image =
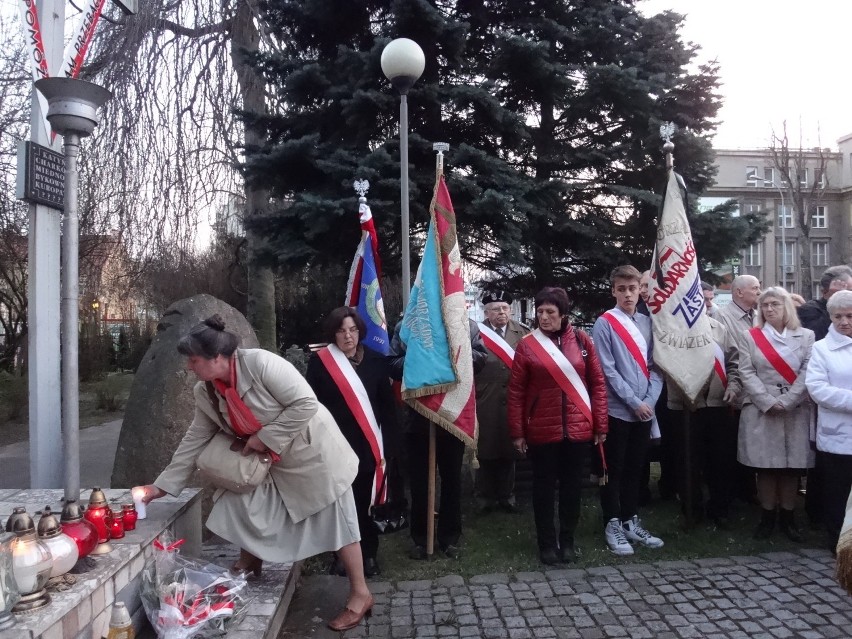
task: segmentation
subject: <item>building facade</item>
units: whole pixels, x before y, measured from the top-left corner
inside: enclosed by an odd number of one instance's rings
[[[772,225],[766,236],[743,251],[738,264],[732,265],[728,272],[754,275],[766,286],[783,286],[792,293],[798,293],[807,299],[819,296],[818,285],[820,275],[827,266],[852,262],[852,134],[838,140],[838,150],[816,149],[801,152],[801,170],[797,177],[805,194],[816,184],[814,197],[805,197],[805,206],[810,212],[808,241],[811,252],[811,272],[812,290],[803,290],[801,256],[802,247],[806,239],[797,221],[788,188],[774,165],[768,149],[742,150],[719,149],[715,150],[717,167],[716,184],[705,192],[699,201],[699,207],[707,208],[735,198],[739,205],[737,213],[759,212],[771,217]],[[799,151],[791,149],[791,155],[799,155]]]

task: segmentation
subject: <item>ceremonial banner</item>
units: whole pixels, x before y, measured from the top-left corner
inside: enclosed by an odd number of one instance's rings
[[[74,78],[78,76],[95,29],[101,15],[105,0],[85,0],[73,37],[68,43],[64,52],[62,66],[60,74],[65,77]]]
[[[387,355],[389,351],[389,340],[380,285],[381,270],[378,255],[378,241],[374,223],[369,206],[362,202],[359,207],[362,234],[350,272],[345,304],[356,309],[367,325],[367,334],[361,337],[364,345],[383,355]]]
[[[35,0],[19,0],[19,6],[31,69],[32,76],[34,82],[43,78],[51,77],[39,22]],[[48,102],[40,91],[35,91],[39,106],[46,137],[52,142],[54,135],[46,118],[48,110]]]
[[[652,281],[649,287],[648,305],[653,325],[653,357],[655,362],[681,390],[690,403],[694,403],[714,369],[714,349],[711,328],[708,320],[698,271],[696,253],[686,215],[680,176],[670,169],[657,235],[657,240],[652,265]]]
[[[403,319],[400,337],[406,349],[403,371],[402,396],[411,407],[463,441],[467,446],[475,447],[478,433],[469,322],[466,307],[461,259],[456,233],[456,219],[443,175],[439,175],[430,209],[431,218],[423,256]]]

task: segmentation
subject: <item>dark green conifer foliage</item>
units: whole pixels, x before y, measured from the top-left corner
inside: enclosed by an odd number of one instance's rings
[[[399,202],[398,95],[380,71],[380,52],[393,37],[410,37],[420,44],[426,55],[426,70],[409,95],[410,187],[414,269],[418,260],[418,233],[425,228],[434,179],[433,141],[450,142],[446,164],[447,180],[458,217],[463,256],[474,264],[497,273],[501,285],[527,295],[548,284],[563,285],[591,310],[608,303],[605,275],[617,263],[649,264],[665,171],[659,125],[667,120],[677,124],[675,162],[691,193],[699,194],[713,182],[711,135],[719,107],[717,66],[713,62],[690,71],[698,48],[679,39],[680,15],[669,12],[652,17],[641,16],[631,0],[353,0],[328,4],[327,0],[267,2],[264,16],[283,49],[257,60],[273,89],[273,117],[251,121],[266,132],[267,145],[248,154],[247,176],[268,185],[281,204],[273,217],[252,221],[274,240],[276,261],[288,267],[348,263],[358,239],[357,200],[350,183],[355,176],[371,180],[369,199],[378,226],[385,272],[399,272]],[[757,220],[719,210],[692,217],[701,263],[721,261],[751,240],[760,229]]]

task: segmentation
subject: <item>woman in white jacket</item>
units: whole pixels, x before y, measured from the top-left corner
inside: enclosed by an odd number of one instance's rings
[[[818,407],[816,437],[818,463],[824,470],[824,480],[823,502],[825,521],[832,550],[836,547],[844,517],[846,501],[852,487],[852,291],[837,291],[829,299],[826,307],[832,322],[826,337],[814,345],[807,370],[806,383],[809,393]]]

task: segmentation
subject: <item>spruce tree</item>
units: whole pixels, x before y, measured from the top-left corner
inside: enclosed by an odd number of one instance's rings
[[[607,303],[606,272],[617,263],[649,264],[665,171],[659,125],[667,120],[676,123],[676,165],[692,193],[699,194],[713,181],[711,136],[719,107],[717,66],[709,64],[690,72],[698,48],[679,39],[682,17],[670,12],[651,17],[641,15],[630,0],[539,0],[377,0],[336,3],[333,12],[323,0],[268,3],[264,16],[282,50],[259,57],[257,62],[273,91],[273,116],[251,120],[265,134],[266,144],[249,155],[246,175],[269,188],[279,204],[275,215],[254,222],[273,242],[275,260],[296,269],[348,262],[359,237],[352,177],[366,177],[372,183],[369,198],[378,227],[386,272],[399,272],[398,95],[382,75],[379,62],[382,49],[394,37],[410,37],[424,48],[427,69],[409,93],[410,183],[414,267],[434,182],[433,141],[450,142],[445,171],[458,218],[463,257],[496,275],[500,285],[526,295],[549,283],[564,286],[590,310]],[[736,218],[721,210],[704,214],[694,229],[701,259],[724,259],[726,239],[731,255],[753,235],[754,219]],[[712,256],[700,254],[704,244],[713,248]]]

